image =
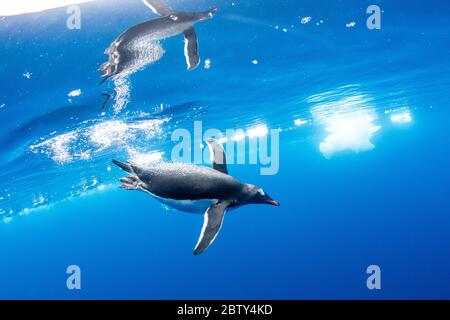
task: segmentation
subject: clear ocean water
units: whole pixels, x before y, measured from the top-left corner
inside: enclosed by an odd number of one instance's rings
[[[202,61],[195,71],[186,71],[182,35],[163,41],[165,57],[127,79],[101,85],[97,67],[106,60],[105,48],[127,28],[155,16],[140,0],[114,1],[100,0],[81,4],[81,30],[68,30],[66,8],[0,18],[0,299],[20,298],[83,299],[103,298],[146,299],[384,299],[450,298],[450,148],[448,133],[450,74],[449,2],[443,1],[377,1],[167,0],[178,11],[203,11],[217,6],[219,10],[214,19],[196,24]],[[203,223],[203,217],[170,210],[143,193],[120,190],[118,180],[124,174],[110,163],[112,159],[143,161],[169,158],[174,146],[170,135],[180,127],[193,132],[194,121],[201,121],[204,129],[241,129],[246,133],[279,130],[279,172],[274,175],[260,175],[260,165],[229,165],[230,175],[263,187],[281,206],[246,206],[228,213],[218,239],[204,255],[191,255]],[[66,289],[66,267],[78,264],[82,273],[82,290]],[[382,8],[381,30],[368,30],[366,7],[374,4]],[[381,270],[382,290],[368,290],[366,268],[377,264]],[[104,94],[116,92],[114,99],[104,105]]]

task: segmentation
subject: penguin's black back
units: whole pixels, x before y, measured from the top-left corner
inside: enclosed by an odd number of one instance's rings
[[[145,189],[157,196],[177,200],[192,200],[207,199],[230,200],[241,198],[244,187],[242,183],[230,176],[208,167],[181,164],[162,163],[151,167],[143,167],[131,165],[133,172],[141,181],[145,183]]]

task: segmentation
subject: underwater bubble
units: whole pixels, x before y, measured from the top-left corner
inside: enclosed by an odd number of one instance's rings
[[[3,220],[4,224],[5,222],[6,224],[11,222],[13,218],[9,216],[8,217],[4,217]]]
[[[126,150],[133,146],[142,144],[144,142],[148,143],[149,139],[154,137],[163,135],[162,125],[169,121],[169,118],[162,119],[140,120],[132,122],[126,122],[119,120],[104,121],[99,123],[95,123],[84,128],[80,128],[70,132],[59,135],[51,136],[30,146],[30,151],[35,154],[44,154],[60,165],[63,165],[78,160],[89,160],[107,150]]]
[[[308,16],[304,17],[302,17],[301,20],[301,24],[305,24],[309,23],[312,19],[312,17]]]
[[[308,120],[299,119],[295,119],[294,122],[295,125],[297,126],[301,126],[308,123]]]
[[[251,138],[256,137],[263,137],[267,135],[268,133],[268,129],[266,125],[257,125],[259,126],[253,127],[247,130],[247,136]]]
[[[33,206],[33,207],[37,207],[45,204],[47,201],[46,197],[43,195],[38,195],[38,196],[34,198],[32,202]]]
[[[211,65],[211,61],[209,58],[205,60],[204,67],[206,69],[210,69]]]

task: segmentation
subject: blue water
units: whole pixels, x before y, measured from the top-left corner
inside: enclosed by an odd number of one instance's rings
[[[105,92],[113,92],[115,84],[111,81],[99,87],[98,66],[107,59],[103,51],[124,29],[155,16],[141,1],[97,1],[81,5],[82,29],[66,29],[66,8],[0,19],[0,185],[0,298],[67,298],[234,299],[450,298],[450,202],[449,198],[450,158],[448,133],[450,74],[449,4],[444,1],[332,1],[168,0],[179,11],[201,11],[216,6],[221,10],[214,19],[197,24],[202,62],[195,71],[186,72],[181,35],[162,42],[166,53],[161,60],[128,78],[118,89],[120,94],[101,111]],[[260,175],[260,165],[229,165],[229,173],[240,180],[262,186],[282,207],[246,206],[227,214],[223,228],[211,248],[201,256],[191,255],[203,223],[203,217],[169,210],[145,194],[118,189],[121,173],[109,160],[144,159],[159,157],[168,161],[175,143],[170,140],[173,131],[182,127],[193,133],[193,121],[202,121],[204,129],[280,129],[278,174]],[[66,267],[73,264],[81,267],[82,290],[66,289]],[[383,9],[381,30],[368,30],[366,8],[375,3]],[[375,264],[381,268],[381,290],[366,289],[366,267]]]

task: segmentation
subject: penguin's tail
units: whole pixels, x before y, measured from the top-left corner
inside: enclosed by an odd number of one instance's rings
[[[112,160],[112,162],[123,170],[129,173],[133,173],[133,171],[130,165],[126,163],[123,163],[117,160]]]

